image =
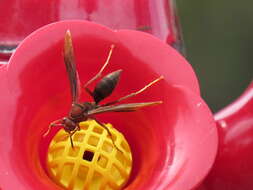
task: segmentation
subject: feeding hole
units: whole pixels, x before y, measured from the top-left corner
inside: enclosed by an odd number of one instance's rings
[[[90,151],[88,151],[86,150],[83,155],[83,159],[88,161],[92,161],[93,157],[94,157],[94,153]]]

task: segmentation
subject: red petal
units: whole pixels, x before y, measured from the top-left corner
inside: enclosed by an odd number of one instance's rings
[[[68,21],[49,25],[35,32],[22,43],[13,56],[8,67],[7,77],[0,76],[5,81],[0,83],[0,87],[2,94],[0,116],[1,129],[0,158],[0,187],[4,189],[36,190],[57,189],[56,185],[49,179],[43,169],[45,160],[45,155],[50,138],[43,139],[42,136],[50,122],[67,114],[71,103],[69,84],[64,66],[62,52],[64,34],[68,28],[72,33],[77,65],[80,76],[81,82],[87,81],[101,68],[107,56],[111,44],[117,45],[105,74],[118,69],[123,69],[121,80],[111,99],[115,99],[140,88],[161,75],[165,76],[165,80],[156,84],[142,94],[132,98],[131,102],[153,101],[162,100],[164,104],[154,107],[146,108],[141,111],[132,113],[108,113],[101,116],[102,121],[111,123],[117,128],[124,133],[132,148],[134,160],[133,171],[127,190],[156,190],[175,189],[186,190],[191,189],[201,182],[211,167],[216,154],[217,142],[216,128],[210,111],[198,94],[198,86],[196,77],[188,63],[174,50],[155,38],[143,33],[128,31],[122,31],[114,32],[102,26],[87,22],[73,21]]]

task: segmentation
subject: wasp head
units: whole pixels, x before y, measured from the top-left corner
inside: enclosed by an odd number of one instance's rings
[[[69,118],[68,117],[64,117],[62,120],[62,124],[64,128],[65,131],[69,133],[75,130],[77,126],[77,124]]]

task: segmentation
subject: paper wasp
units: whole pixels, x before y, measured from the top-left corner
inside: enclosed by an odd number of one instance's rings
[[[71,34],[69,30],[65,33],[64,44],[64,61],[68,75],[70,83],[72,99],[72,105],[68,116],[62,118],[51,123],[48,130],[44,135],[45,137],[50,131],[51,127],[58,126],[62,126],[69,135],[72,147],[74,147],[72,137],[74,133],[80,129],[79,122],[85,121],[89,119],[93,119],[106,130],[112,141],[115,147],[119,150],[115,144],[113,140],[112,135],[109,129],[102,123],[96,119],[95,115],[105,112],[124,112],[135,111],[140,108],[155,105],[163,103],[161,101],[138,103],[116,104],[126,99],[134,96],[141,93],[149,87],[163,78],[162,76],[153,81],[140,90],[122,97],[117,100],[104,104],[99,104],[99,102],[109,96],[113,91],[117,84],[122,70],[118,70],[107,75],[100,80],[96,85],[92,92],[87,86],[94,81],[100,77],[103,71],[108,64],[113,51],[114,45],[112,45],[109,54],[105,63],[99,72],[83,86],[86,92],[93,98],[94,102],[80,102],[79,99],[79,84],[79,80],[78,73],[76,69],[74,53]]]

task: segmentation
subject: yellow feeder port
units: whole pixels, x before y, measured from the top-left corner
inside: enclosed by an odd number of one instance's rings
[[[106,130],[93,120],[90,120],[80,123],[81,130],[76,132],[73,136],[74,149],[72,148],[68,134],[63,129],[59,130],[52,140],[49,147],[47,162],[48,172],[53,181],[62,186],[68,190],[118,190],[123,188],[129,178],[132,166],[132,158],[131,151],[127,142],[123,135],[115,129],[113,128],[111,124],[106,124],[112,134],[115,144],[122,152],[118,151],[114,146],[111,139]]]

